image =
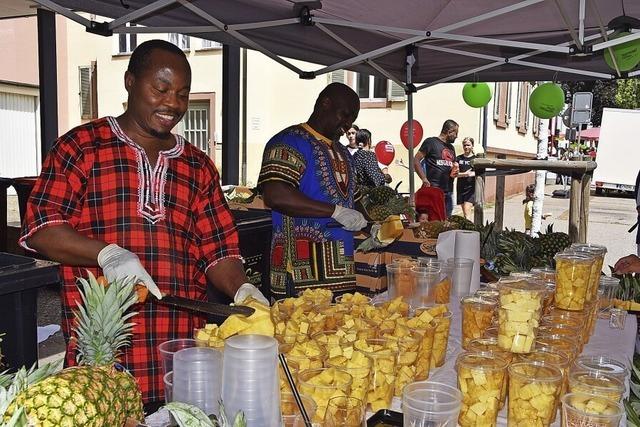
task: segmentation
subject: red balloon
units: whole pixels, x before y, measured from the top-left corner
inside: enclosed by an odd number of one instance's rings
[[[413,120],[413,148],[417,147],[421,143],[423,135],[423,129],[421,125],[417,120]],[[400,130],[400,137],[403,144],[408,150],[409,146],[409,123],[407,120],[402,126]]]
[[[391,164],[394,159],[395,155],[395,150],[393,145],[389,142],[384,140],[377,143],[375,147],[375,152],[378,162],[379,162],[387,166]]]

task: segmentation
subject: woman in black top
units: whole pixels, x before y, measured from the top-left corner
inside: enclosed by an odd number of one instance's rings
[[[391,181],[391,177],[382,173],[375,154],[371,149],[371,133],[366,129],[361,129],[357,131],[355,139],[358,149],[353,155],[356,171],[356,178],[357,184],[361,186],[372,187],[382,186],[386,183]]]
[[[457,183],[456,187],[457,199],[457,204],[461,206],[465,218],[472,220],[471,212],[474,201],[475,191],[475,174],[471,167],[471,161],[476,157],[473,151],[474,143],[474,139],[470,137],[464,138],[462,143],[464,152],[455,158],[459,166],[459,172],[457,176]]]

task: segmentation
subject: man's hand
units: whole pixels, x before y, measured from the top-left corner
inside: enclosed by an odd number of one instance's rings
[[[622,258],[617,261],[614,267],[614,271],[621,274],[632,273],[640,273],[640,259],[635,255],[629,255]]]
[[[97,260],[99,265],[103,270],[104,275],[109,283],[111,282],[129,277],[135,277],[137,282],[146,286],[151,294],[160,300],[162,296],[159,289],[151,277],[142,265],[137,255],[115,244],[110,244],[105,247],[98,253]]]
[[[430,187],[431,185],[431,184],[427,178],[425,177],[426,178],[422,178],[422,184],[423,182],[422,186],[425,187]]]
[[[239,305],[243,303],[246,299],[250,297],[263,304],[269,307],[269,302],[261,292],[253,285],[249,283],[243,283],[237,291],[234,297],[234,303]]]
[[[343,228],[349,231],[358,231],[362,229],[367,226],[367,221],[361,213],[356,210],[336,205],[333,213],[331,217],[341,224],[342,224]]]

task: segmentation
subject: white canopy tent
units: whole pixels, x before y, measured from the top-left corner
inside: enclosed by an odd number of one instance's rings
[[[107,36],[116,33],[183,33],[232,45],[258,50],[306,80],[343,68],[390,79],[404,87],[408,97],[409,140],[412,141],[412,93],[438,83],[460,81],[519,81],[608,79],[639,76],[640,69],[622,73],[615,61],[613,70],[604,61],[603,52],[619,44],[640,38],[640,0],[407,0],[334,0],[312,1],[270,0],[29,0],[83,25],[91,32]],[[314,70],[302,70],[286,58],[291,58],[324,65]],[[112,18],[111,22],[94,22],[74,12],[82,11]],[[414,189],[413,163],[409,162],[411,195]],[[413,158],[413,148],[410,143],[409,158]],[[619,36],[623,30],[631,34]],[[130,22],[141,26],[126,26]]]

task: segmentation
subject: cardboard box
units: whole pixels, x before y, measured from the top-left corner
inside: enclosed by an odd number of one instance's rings
[[[409,229],[404,229],[401,237],[383,249],[385,252],[412,257],[436,256],[435,248],[436,248],[437,239],[419,239],[414,236],[413,230]],[[360,232],[354,236],[356,248],[364,240],[370,236],[366,233]]]
[[[359,252],[355,252],[354,257],[357,287],[366,289],[368,291],[381,292],[387,289],[386,262],[387,253],[383,252],[371,252],[366,254]]]

